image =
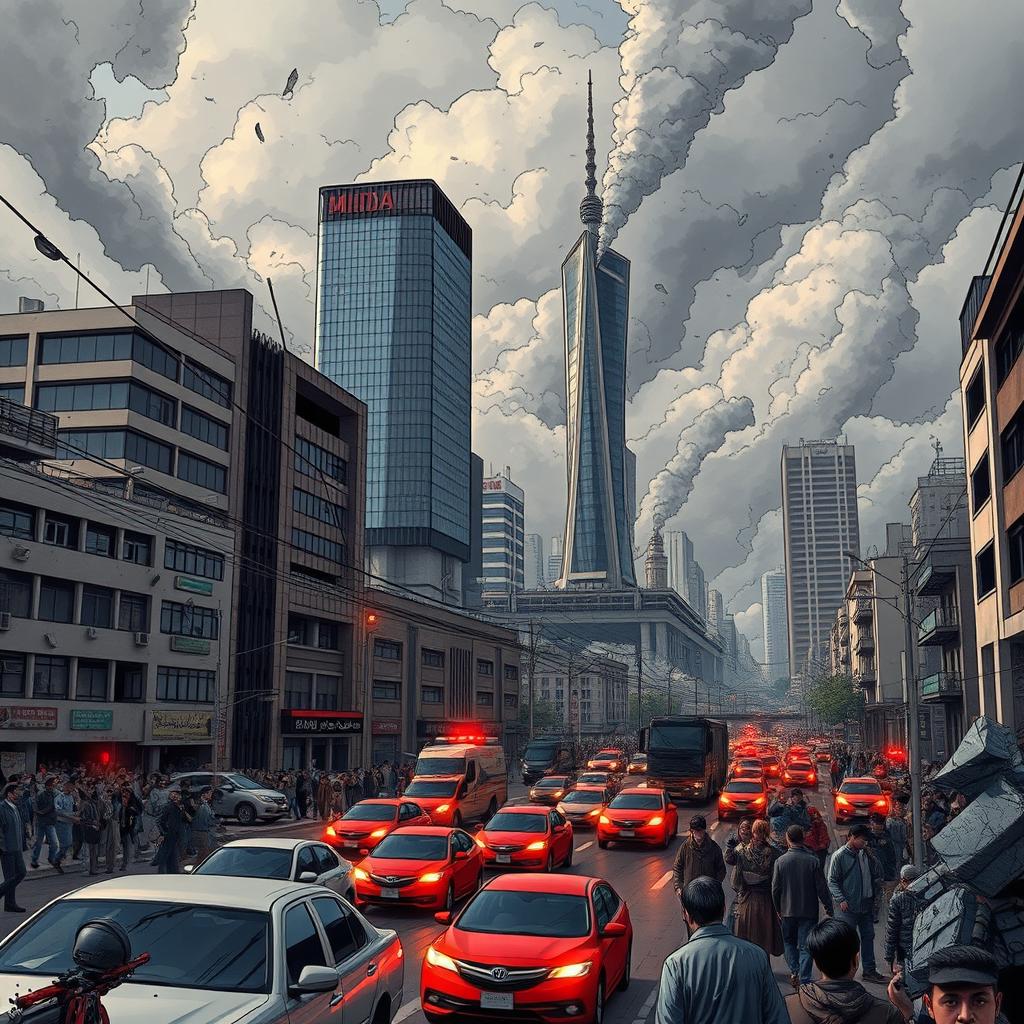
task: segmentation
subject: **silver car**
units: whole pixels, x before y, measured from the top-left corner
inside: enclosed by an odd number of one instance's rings
[[[238,772],[189,772],[172,776],[171,789],[179,789],[183,780],[187,780],[194,794],[207,787],[213,787],[213,809],[219,817],[236,818],[242,825],[249,825],[258,820],[275,821],[288,813],[287,798],[278,791],[262,787]]]
[[[103,998],[112,1024],[179,1024],[184,1020],[215,1024],[308,1024],[319,1021],[340,1021],[344,1024],[390,1024],[403,1001],[404,955],[397,932],[376,928],[346,902],[324,887],[271,880],[217,876],[143,875],[96,883],[61,896],[31,917],[0,943],[0,1006],[8,1006],[10,997],[38,988],[72,967],[71,952],[78,929],[87,921],[105,917],[122,925],[131,937],[132,955],[148,952],[151,958],[131,979]]]
[[[198,866],[184,866],[184,871],[196,875],[213,875],[275,879],[317,884],[326,886],[350,901],[354,903],[353,865],[324,843],[318,841],[286,838],[251,838],[231,841],[214,850]]]

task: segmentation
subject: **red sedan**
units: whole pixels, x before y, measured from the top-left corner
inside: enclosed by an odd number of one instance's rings
[[[430,816],[418,804],[403,798],[381,798],[361,801],[348,810],[342,817],[331,821],[324,830],[323,841],[350,856],[354,853],[365,856],[396,828],[408,825],[430,825]]]
[[[866,818],[875,812],[887,817],[891,808],[891,796],[884,792],[878,780],[870,777],[851,777],[843,780],[839,789],[833,791],[834,799],[834,815],[837,824],[847,823],[855,818]]]
[[[605,1003],[611,992],[628,987],[631,974],[632,925],[626,904],[606,881],[586,876],[525,874],[494,877],[467,905],[452,924],[450,914],[435,915],[448,929],[427,948],[420,978],[421,1006],[426,1019],[434,1024],[453,1018],[505,1017],[562,1024],[569,1020],[602,1022]]]
[[[459,829],[443,826],[420,826],[398,829],[382,841],[374,852],[352,871],[357,904],[395,904],[451,910],[457,900],[478,890],[483,882],[484,863],[480,850],[469,834]]]
[[[573,826],[555,809],[548,810],[527,806],[514,806],[501,809],[475,837],[486,866],[531,868],[552,871],[558,865],[569,867],[573,861],[574,841]]]
[[[606,748],[596,753],[587,763],[587,769],[607,771],[613,773],[619,773],[625,770],[625,759],[623,751],[618,748]]]
[[[667,848],[678,831],[678,812],[673,802],[669,800],[664,790],[644,788],[627,788],[614,798],[600,817],[597,830],[599,847],[607,848],[610,842],[635,842]]]
[[[573,780],[571,776],[565,775],[551,775],[542,778],[532,786],[529,792],[529,799],[531,803],[553,806],[572,788]]]
[[[767,785],[763,779],[731,779],[724,787],[718,799],[718,818],[723,821],[733,816],[738,817],[749,816],[760,818],[765,816],[769,795]]]
[[[801,788],[809,786],[817,789],[818,780],[816,765],[804,760],[795,760],[789,762],[783,771],[782,776],[783,786]]]

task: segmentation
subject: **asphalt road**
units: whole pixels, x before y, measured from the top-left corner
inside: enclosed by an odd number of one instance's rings
[[[576,838],[573,873],[598,876],[610,882],[628,904],[634,926],[633,981],[627,992],[613,994],[606,1009],[606,1024],[644,1024],[652,1017],[662,965],[666,957],[685,939],[680,910],[671,884],[671,870],[677,843],[664,852],[622,847],[600,850],[593,833],[579,831]],[[421,1024],[425,1021],[418,1004],[419,970],[427,946],[442,930],[429,912],[372,907],[366,916],[378,926],[397,929],[406,951],[406,1004],[400,1008],[395,1020]],[[29,868],[29,878],[18,888],[17,899],[31,913],[61,894],[79,887],[89,881],[79,870],[62,875],[35,873]],[[690,815],[700,812],[707,818],[711,837],[723,847],[735,828],[735,822],[718,822],[716,803],[680,806],[680,828],[685,831]],[[316,836],[322,831],[319,822],[229,828],[232,838],[259,835]],[[835,841],[827,776],[823,773],[819,791],[808,796],[823,811]],[[789,994],[788,969],[782,959],[773,959],[774,972],[784,994]],[[24,916],[0,912],[0,934],[7,934]],[[510,787],[511,802],[524,802],[524,787]],[[882,932],[881,926],[876,927],[876,946],[880,971]],[[868,986],[876,995],[885,997],[882,985]],[[153,871],[148,865],[138,864],[138,871]]]

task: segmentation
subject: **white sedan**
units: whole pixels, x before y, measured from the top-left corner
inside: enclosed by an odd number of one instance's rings
[[[352,902],[354,898],[353,865],[322,842],[284,838],[254,838],[230,841],[214,850],[198,866],[185,866],[185,871],[194,875],[209,875],[274,879],[323,885]]]

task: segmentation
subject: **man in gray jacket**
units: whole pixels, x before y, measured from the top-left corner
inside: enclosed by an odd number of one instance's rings
[[[832,855],[828,872],[828,887],[836,907],[836,916],[859,932],[864,980],[879,982],[884,981],[876,970],[874,939],[873,907],[876,895],[882,891],[883,880],[881,866],[867,849],[870,831],[866,825],[856,824],[849,830],[847,842]]]
[[[799,825],[791,825],[786,832],[788,851],[777,860],[773,869],[772,886],[773,902],[781,920],[785,958],[790,970],[790,983],[794,989],[811,981],[812,958],[807,945],[808,934],[818,921],[820,903],[830,917],[833,909],[833,901],[816,855],[804,846],[804,831]]]
[[[760,947],[734,936],[722,922],[725,910],[725,897],[721,882],[702,875],[688,883],[682,893],[683,911],[691,934],[689,941],[666,959],[661,976],[655,1024],[791,1024],[767,955]]]

